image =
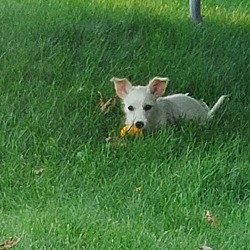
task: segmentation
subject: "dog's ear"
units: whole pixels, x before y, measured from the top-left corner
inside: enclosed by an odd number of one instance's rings
[[[168,78],[167,78],[156,77],[151,80],[150,81],[147,87],[148,87],[149,92],[157,97],[159,97],[163,95],[164,95],[165,91],[166,88],[169,80]]]
[[[114,82],[114,84],[117,96],[121,98],[122,99],[126,98],[125,97],[131,89],[132,88],[132,84],[126,79],[122,79],[113,77],[111,80],[111,82]]]

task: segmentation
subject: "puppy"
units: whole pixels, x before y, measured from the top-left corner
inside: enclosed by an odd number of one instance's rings
[[[139,129],[152,129],[162,127],[168,124],[173,124],[180,120],[197,120],[201,122],[204,122],[210,118],[212,118],[217,109],[220,107],[227,95],[222,95],[211,109],[203,102],[195,99],[185,94],[175,94],[163,97],[167,85],[169,80],[168,78],[156,77],[149,81],[148,86],[134,86],[126,79],[122,79],[113,77],[111,80],[114,84],[117,96],[121,98],[123,104],[126,117],[125,125],[130,126],[134,125]]]

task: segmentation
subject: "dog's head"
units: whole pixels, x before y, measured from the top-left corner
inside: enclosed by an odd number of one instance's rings
[[[130,126],[135,125],[138,129],[147,128],[149,119],[152,113],[156,111],[156,106],[155,108],[157,98],[162,96],[165,92],[166,87],[168,82],[168,78],[156,77],[149,81],[149,84],[146,86],[134,86],[126,79],[114,78],[110,79],[114,84],[117,96],[120,97],[124,105],[124,111],[126,115],[126,125]]]

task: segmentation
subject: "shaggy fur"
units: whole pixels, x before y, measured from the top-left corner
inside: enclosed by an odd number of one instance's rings
[[[113,78],[111,80],[114,84],[116,93],[121,99],[124,106],[124,111],[126,115],[126,120],[125,125],[129,126],[134,125],[138,128],[142,129],[151,129],[161,127],[169,124],[173,124],[179,120],[199,120],[200,122],[204,122],[213,116],[216,111],[224,101],[226,95],[221,96],[211,110],[209,108],[204,102],[197,100],[185,94],[175,94],[163,97],[168,82],[168,78],[156,77],[151,80],[147,86],[133,86],[127,79]]]

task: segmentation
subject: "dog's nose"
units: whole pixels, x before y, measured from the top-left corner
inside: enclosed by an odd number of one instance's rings
[[[137,121],[135,124],[135,126],[139,129],[143,128],[144,127],[144,123],[141,121]]]

